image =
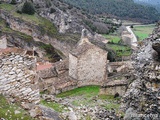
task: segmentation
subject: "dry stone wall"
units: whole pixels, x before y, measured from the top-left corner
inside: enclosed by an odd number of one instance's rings
[[[36,60],[34,57],[26,56],[16,53],[9,53],[6,55],[1,55],[0,58],[0,93],[6,95],[12,96],[13,97],[17,100],[22,102],[37,103],[40,101],[40,97],[38,83],[38,78],[35,71],[36,64]]]

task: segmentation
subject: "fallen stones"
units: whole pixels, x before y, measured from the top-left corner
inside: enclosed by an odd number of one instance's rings
[[[44,106],[42,105],[37,105],[33,107],[29,112],[31,116],[31,117],[40,119],[41,120],[41,119],[44,120],[61,120],[61,117],[60,119],[59,114],[52,109]]]
[[[29,111],[31,117],[36,118],[34,117],[42,116],[42,111],[39,106],[35,106],[34,108]]]

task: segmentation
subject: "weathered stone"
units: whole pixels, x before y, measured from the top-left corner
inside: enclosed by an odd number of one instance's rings
[[[34,117],[41,116],[42,115],[42,111],[39,106],[35,106],[35,108],[34,108],[29,111],[31,117],[36,118]]]
[[[82,38],[77,47],[73,52],[69,54],[69,76],[74,79],[78,80],[78,84],[79,86],[92,85],[102,85],[105,80],[107,80],[106,72],[107,58],[107,52],[100,48],[96,46],[89,42],[88,38]],[[100,63],[102,64],[97,64]]]
[[[34,70],[36,70],[33,66],[37,63],[34,62],[36,62],[34,58],[27,58],[29,57],[19,55],[19,53],[18,52],[16,56],[8,54],[10,55],[7,55],[6,53],[5,58],[2,58],[2,64],[6,64],[1,67],[0,78],[0,93],[1,93],[15,97],[16,100],[23,101],[28,101],[29,98],[32,97],[32,99],[30,99],[31,104],[32,102],[36,102],[36,103],[40,102],[39,88],[37,86],[37,82],[36,82],[38,78],[35,73]],[[30,69],[27,68],[25,64],[22,63],[25,61],[28,65],[29,63],[30,65]],[[36,81],[32,83],[31,82],[32,80]],[[30,73],[34,73],[34,77],[32,74]],[[31,88],[34,86],[34,89]],[[22,60],[24,59],[24,61]],[[31,65],[30,63],[32,63]],[[27,70],[27,74],[26,72]],[[11,61],[13,62],[10,62]]]
[[[70,112],[69,115],[68,119],[69,117],[69,120],[77,120],[77,118],[74,112]]]
[[[17,110],[15,110],[14,113],[16,114],[20,114],[21,112]]]
[[[23,109],[28,110],[32,109],[33,105],[29,103],[24,103],[24,101],[21,105]]]
[[[132,54],[133,66],[134,66],[136,79],[130,84],[127,91],[123,97],[122,101],[121,108],[123,111],[126,111],[125,118],[127,120],[133,120],[131,119],[142,120],[140,119],[150,120],[151,118],[145,116],[150,116],[151,114],[155,114],[158,116],[157,117],[152,119],[156,120],[160,119],[160,108],[156,106],[159,106],[159,100],[157,95],[158,95],[160,81],[159,80],[159,67],[160,63],[159,61],[160,45],[160,41],[158,35],[155,36],[157,36],[156,40],[153,36],[155,35],[150,35],[152,36],[143,40],[143,43],[140,48]],[[154,33],[152,34],[159,34],[159,31],[154,31]],[[134,117],[130,116],[135,112]],[[134,112],[133,110],[134,108]]]
[[[160,39],[159,39],[155,41],[154,41],[152,45],[152,47],[160,56]]]

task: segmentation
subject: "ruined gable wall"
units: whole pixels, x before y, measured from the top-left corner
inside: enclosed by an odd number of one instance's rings
[[[78,73],[78,86],[93,85],[101,85],[104,80],[106,79],[106,73],[107,57],[107,53],[104,51],[96,47],[95,47],[91,49],[90,49],[85,53],[81,55],[78,59],[78,67],[77,65]]]
[[[40,100],[39,90],[38,83],[38,78],[36,74],[35,69],[36,63],[35,58],[32,58],[18,54],[13,53],[9,53],[9,54],[1,56],[0,65],[0,93],[6,95],[16,98],[16,100],[21,101],[34,103],[38,103]]]

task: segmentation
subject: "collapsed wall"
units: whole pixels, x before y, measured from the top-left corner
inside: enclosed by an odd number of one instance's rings
[[[27,102],[32,103],[36,103],[40,102],[40,98],[38,82],[38,78],[35,71],[36,65],[36,60],[34,57],[28,56],[22,55],[24,54],[17,53],[11,52],[13,53],[8,52],[10,53],[2,54],[0,57],[0,94],[8,95],[16,99],[16,101]]]

